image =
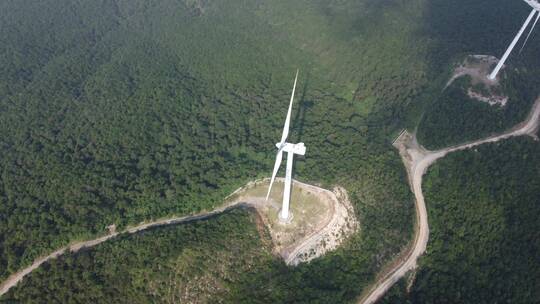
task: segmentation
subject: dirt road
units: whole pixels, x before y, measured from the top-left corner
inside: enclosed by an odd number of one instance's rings
[[[428,151],[418,144],[415,137],[411,136],[409,141],[403,142],[397,142],[402,153],[402,157],[409,174],[409,178],[416,200],[417,218],[418,227],[413,249],[404,261],[398,265],[379,281],[366,297],[361,299],[359,303],[375,303],[389,288],[409,271],[415,268],[417,260],[425,251],[429,236],[429,230],[426,207],[421,187],[423,176],[431,164],[451,152],[468,149],[486,143],[499,141],[510,137],[527,135],[535,136],[534,132],[537,130],[540,116],[540,97],[535,103],[526,121],[509,131],[502,134],[473,142],[436,151]],[[60,248],[47,256],[36,259],[31,265],[10,276],[0,284],[0,296],[4,295],[13,287],[24,279],[24,277],[49,260],[56,258],[69,251],[76,252],[83,248],[93,247],[121,234],[132,234],[155,227],[186,223],[209,218],[227,211],[248,204],[235,202],[211,211],[189,216],[177,217],[159,220],[129,228],[121,232],[114,232],[96,239],[79,242]],[[310,242],[318,237],[314,235]],[[317,188],[321,191],[328,191],[323,189]],[[310,185],[305,186],[318,188]],[[304,247],[305,243],[299,246]]]
[[[72,244],[61,248],[46,256],[37,259],[29,266],[13,274],[0,284],[0,297],[6,293],[17,284],[24,279],[24,277],[39,267],[44,263],[56,258],[57,258],[67,252],[75,253],[76,252],[83,248],[91,248],[119,235],[120,234],[131,234],[156,227],[169,225],[186,223],[209,218],[227,211],[231,209],[240,207],[247,204],[238,202],[236,203],[222,206],[212,211],[189,216],[177,217],[167,219],[163,219],[148,223],[141,224],[137,226],[131,227],[126,229],[120,233],[116,232],[91,240],[78,242]]]
[[[13,274],[0,284],[0,297],[6,293],[24,279],[24,277],[45,263],[62,255],[69,252],[74,253],[84,248],[90,248],[98,245],[121,234],[134,234],[148,229],[162,226],[182,224],[202,220],[208,219],[233,209],[244,207],[252,207],[257,209],[259,203],[255,202],[247,202],[235,200],[229,201],[228,198],[234,194],[239,193],[244,187],[237,190],[224,200],[229,202],[214,210],[192,215],[162,219],[127,228],[120,232],[113,232],[92,240],[77,242],[59,249],[44,257],[38,258],[29,266]],[[291,248],[292,252],[286,261],[295,265],[302,261],[301,255],[314,250],[313,246],[316,245],[316,241],[327,234],[329,229],[333,228],[332,224],[337,216],[333,215],[326,226],[317,231],[304,240],[297,244],[295,248]],[[341,205],[333,192],[311,185],[303,183],[294,180],[293,184],[317,193],[325,193],[336,204],[338,209]]]
[[[359,303],[366,304],[374,303],[380,298],[389,290],[391,286],[404,276],[408,272],[416,268],[417,264],[417,259],[425,252],[429,236],[429,229],[427,211],[422,189],[422,179],[428,168],[439,159],[452,152],[469,149],[487,143],[492,143],[512,137],[528,135],[537,138],[535,133],[538,129],[540,118],[540,98],[538,98],[534,104],[529,115],[525,121],[508,131],[501,134],[476,141],[446,148],[436,151],[428,151],[418,144],[415,135],[411,136],[405,133],[405,140],[395,142],[399,150],[408,173],[409,181],[416,199],[417,222],[417,226],[413,249],[402,263],[400,263],[390,271],[380,280],[375,285],[366,296],[360,299]]]
[[[314,192],[327,196],[333,202],[332,209],[332,215],[325,223],[325,224],[305,238],[301,244],[297,245],[290,251],[285,259],[286,264],[295,266],[303,262],[309,261],[313,258],[321,256],[326,252],[337,248],[343,239],[359,229],[359,224],[354,215],[354,209],[348,198],[346,191],[340,187],[336,187],[333,192],[309,185],[304,185]],[[338,194],[339,198],[335,195]]]

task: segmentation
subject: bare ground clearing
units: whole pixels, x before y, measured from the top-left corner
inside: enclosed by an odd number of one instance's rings
[[[0,297],[6,293],[24,279],[24,277],[45,263],[67,253],[75,253],[82,249],[96,246],[121,234],[134,234],[152,228],[170,225],[175,225],[208,219],[232,209],[246,206],[255,208],[262,218],[270,232],[280,237],[282,244],[277,250],[288,265],[296,265],[302,262],[306,262],[336,248],[343,240],[347,236],[357,230],[359,226],[349,201],[345,189],[335,187],[335,193],[318,187],[294,181],[293,200],[291,204],[293,212],[298,219],[304,219],[300,233],[287,228],[287,226],[279,227],[277,221],[277,212],[282,204],[277,202],[275,198],[265,202],[266,192],[261,197],[259,192],[268,184],[268,179],[252,182],[229,195],[222,206],[213,210],[193,215],[160,219],[130,227],[120,232],[116,232],[116,226],[108,226],[109,234],[91,240],[76,242],[58,249],[46,256],[38,258],[29,266],[13,274],[0,284]],[[309,216],[318,214],[316,223],[311,222]],[[320,201],[320,204],[308,204],[314,201]],[[296,199],[300,199],[301,204],[295,204]],[[278,183],[283,184],[283,179],[277,179]]]
[[[294,181],[292,190],[291,211],[293,217],[290,223],[286,224],[281,223],[277,217],[280,210],[283,190],[283,179],[276,179],[277,182],[273,188],[268,202],[264,201],[270,180],[266,179],[248,185],[231,198],[235,202],[241,202],[255,207],[263,219],[273,240],[275,253],[279,254],[288,265],[296,265],[303,262],[307,262],[324,254],[340,245],[343,240],[358,229],[359,225],[354,214],[353,208],[344,189],[336,187],[333,192],[317,187]]]
[[[492,106],[499,105],[504,107],[510,99],[500,92],[499,79],[491,80],[488,77],[492,68],[498,61],[498,59],[492,56],[482,55],[473,55],[467,57],[454,71],[453,75],[446,85],[445,89],[452,84],[457,79],[467,75],[471,77],[471,83],[472,87],[467,88],[467,95],[472,99],[487,103]]]

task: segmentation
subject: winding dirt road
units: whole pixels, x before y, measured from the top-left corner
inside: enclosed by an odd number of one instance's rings
[[[211,211],[189,216],[176,217],[167,219],[158,220],[154,222],[146,223],[126,229],[121,232],[110,233],[104,236],[91,240],[78,242],[61,248],[46,256],[37,259],[29,266],[13,274],[0,284],[0,297],[9,291],[13,287],[23,280],[25,276],[38,268],[44,263],[56,258],[68,252],[74,253],[77,252],[83,248],[91,248],[104,242],[121,234],[132,234],[155,227],[178,224],[186,223],[210,218],[217,215],[225,212],[234,208],[237,208],[248,205],[246,203],[236,202],[231,204],[223,206]]]
[[[416,234],[413,247],[405,259],[386,274],[383,278],[379,280],[366,296],[360,299],[359,303],[364,304],[369,304],[374,303],[384,295],[391,287],[395,283],[411,270],[415,269],[417,265],[417,259],[425,252],[429,237],[429,229],[427,211],[422,189],[422,179],[428,168],[439,159],[452,152],[469,149],[483,144],[496,142],[502,140],[512,137],[528,135],[537,138],[535,133],[538,129],[540,118],[540,98],[538,98],[534,104],[526,120],[510,130],[499,135],[492,136],[487,138],[472,142],[454,146],[435,151],[429,151],[422,147],[417,141],[415,136],[411,135],[406,132],[396,141],[395,145],[399,150],[408,173],[409,181],[416,199],[417,221],[417,225]]]
[[[69,252],[75,253],[84,248],[90,248],[96,246],[121,234],[133,234],[156,227],[181,224],[208,219],[228,211],[236,208],[249,207],[256,209],[259,207],[260,202],[253,201],[235,200],[229,198],[240,192],[252,183],[248,183],[248,185],[238,189],[229,196],[225,198],[226,204],[211,211],[207,211],[192,215],[162,219],[127,228],[120,232],[113,231],[106,235],[92,240],[77,242],[63,247],[46,256],[38,258],[29,266],[13,274],[0,284],[0,297],[6,293],[24,279],[24,277],[41,266],[42,264],[47,262]],[[333,228],[332,223],[336,221],[336,217],[334,213],[326,225],[306,238],[299,241],[288,256],[285,262],[290,265],[296,265],[304,260],[303,255],[307,252],[311,252],[318,241],[328,233]],[[316,193],[324,193],[336,205],[334,209],[340,210],[341,203],[334,193],[328,190],[293,180],[294,185],[307,189]]]
[[[425,252],[429,236],[429,230],[426,206],[422,190],[422,177],[434,162],[452,152],[468,149],[487,143],[499,141],[511,137],[527,135],[536,137],[535,133],[538,128],[540,113],[540,97],[535,103],[526,121],[512,129],[502,134],[484,139],[435,151],[428,151],[418,144],[415,137],[405,132],[402,136],[405,140],[398,140],[396,143],[408,172],[409,181],[416,199],[417,219],[417,226],[413,249],[409,253],[405,259],[385,275],[358,303],[374,303],[385,294],[388,289],[409,271],[415,269],[417,265],[417,259]],[[61,248],[44,257],[38,258],[29,266],[10,276],[0,284],[0,296],[4,295],[13,287],[24,279],[24,277],[49,260],[57,258],[68,251],[74,253],[83,248],[93,247],[121,234],[131,234],[152,228],[162,226],[186,223],[210,218],[232,209],[250,205],[242,202],[233,202],[211,211],[189,216],[176,217],[143,224],[126,229],[120,232],[114,232],[93,240],[78,242]],[[318,236],[313,236],[314,240]],[[314,186],[303,184],[310,187]],[[328,191],[323,189],[319,190]]]

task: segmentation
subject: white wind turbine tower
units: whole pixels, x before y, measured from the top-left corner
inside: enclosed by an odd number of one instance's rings
[[[538,14],[536,19],[525,41],[523,47],[529,38],[537,23],[540,18],[540,5],[539,0],[523,0],[533,8],[531,12],[520,30],[506,51],[494,70],[488,77],[491,80],[495,80],[500,70],[503,66],[506,60],[507,60],[513,49],[532,20],[535,14]]]
[[[306,150],[304,143],[292,144],[286,142],[288,136],[291,117],[292,108],[298,76],[298,70],[297,70],[292,93],[288,110],[282,135],[281,141],[275,145],[278,149],[276,159],[266,200],[268,200],[275,178],[281,164],[283,152],[287,152],[286,178],[285,179],[282,208],[279,215],[280,220],[285,221],[289,220],[289,208],[292,176],[293,160],[295,154],[300,155],[305,155]]]

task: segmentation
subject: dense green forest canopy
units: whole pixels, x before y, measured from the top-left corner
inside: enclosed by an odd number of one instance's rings
[[[242,273],[272,262],[278,258],[269,254],[270,237],[266,235],[259,235],[254,216],[250,216],[245,210],[235,210],[206,221],[151,230],[134,235],[125,236],[112,242],[105,243],[94,250],[84,251],[74,256],[65,256],[39,269],[0,301],[4,303],[154,303],[189,303],[198,302],[217,303],[228,297],[233,297],[236,286],[249,283],[243,280]],[[260,289],[264,286],[249,285]]]
[[[493,105],[469,97],[467,92],[473,86],[469,75],[459,78],[449,86],[427,107],[417,130],[418,141],[426,148],[434,150],[487,137],[494,134],[507,130],[525,120],[530,111],[532,105],[540,92],[540,83],[535,79],[533,74],[523,71],[513,71],[505,73],[500,86],[503,95],[508,97],[508,103],[503,106],[497,104]]]
[[[370,283],[376,273],[406,245],[412,234],[413,204],[399,156],[390,143],[403,127],[416,127],[426,107],[438,98],[454,62],[469,54],[488,54],[500,56],[529,9],[519,1],[336,0],[252,1],[169,0],[159,1],[128,0],[66,1],[7,0],[0,2],[0,250],[0,278],[4,278],[39,256],[73,240],[104,233],[106,226],[114,223],[120,227],[167,215],[191,213],[219,205],[224,196],[251,179],[268,175],[275,154],[273,143],[278,140],[296,67],[302,70],[290,141],[304,141],[309,155],[296,161],[296,178],[329,186],[338,183],[347,187],[361,223],[361,232],[334,254],[296,269],[288,269],[278,260],[262,259],[260,268],[244,274],[253,282],[273,284],[273,291],[238,286],[237,301],[275,301],[344,302],[352,300]],[[540,44],[533,38],[522,54],[513,57],[511,64],[538,72]],[[133,242],[127,237],[119,244],[104,245],[146,250],[155,244]],[[32,285],[43,286],[43,271],[31,279]],[[64,259],[45,267],[58,274]],[[134,285],[125,283],[123,292],[136,294]],[[189,238],[195,232],[176,227]],[[103,280],[86,282],[102,288]],[[74,278],[84,270],[73,270]]]
[[[486,145],[474,150],[452,154],[429,170],[424,185],[430,220],[430,242],[427,249],[427,255],[421,259],[419,272],[409,294],[405,293],[405,284],[396,286],[382,303],[537,303],[540,298],[538,287],[540,283],[540,239],[538,235],[540,206],[540,144],[529,138],[518,138],[496,144]]]
[[[408,38],[415,28],[408,20],[420,16],[414,5],[396,3],[381,7],[370,2],[358,5],[349,3],[232,1],[228,3],[167,1],[59,1],[4,1],[2,5],[2,76],[2,179],[0,276],[4,277],[37,256],[71,240],[101,233],[111,222],[120,226],[162,216],[193,212],[218,205],[224,196],[250,179],[267,174],[274,154],[272,143],[278,139],[294,71],[300,66],[302,75],[291,140],[303,140],[308,147],[310,156],[297,162],[296,171],[300,179],[322,182],[346,184],[377,212],[392,206],[400,212],[393,227],[382,225],[383,233],[394,230],[400,240],[390,245],[396,251],[408,236],[398,233],[410,225],[411,200],[398,159],[388,143],[396,132],[403,108],[426,82],[424,64]],[[388,24],[380,35],[371,35],[380,21]],[[396,15],[390,19],[376,18],[384,11]],[[360,20],[370,28],[356,27]],[[362,12],[361,16],[352,15],[351,10]],[[405,47],[409,52],[392,52]],[[397,20],[410,26],[396,25]]]

